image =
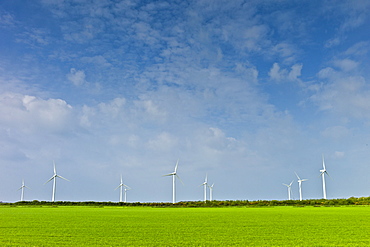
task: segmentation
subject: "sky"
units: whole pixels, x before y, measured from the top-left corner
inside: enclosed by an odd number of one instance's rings
[[[22,179],[29,188],[25,190],[24,200],[51,201],[52,183],[43,184],[53,175],[53,161],[59,174],[71,181],[57,180],[56,201],[118,201],[121,173],[125,184],[132,188],[127,194],[127,202],[172,202],[172,178],[162,176],[172,172],[178,159],[178,173],[184,184],[177,182],[176,201],[203,201],[202,184],[207,173],[209,185],[214,184],[213,198],[217,200],[284,200],[288,197],[285,185],[292,182],[293,199],[299,199],[297,176],[308,180],[302,183],[303,199],[323,198],[321,174],[323,156],[330,177],[326,177],[328,199],[369,196],[370,192],[370,67],[370,0],[337,1],[325,0],[234,0],[145,1],[141,0],[4,0],[0,5],[0,202],[19,202]]]

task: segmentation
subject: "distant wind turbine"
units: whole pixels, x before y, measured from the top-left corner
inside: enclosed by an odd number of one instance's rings
[[[177,170],[179,161],[178,159],[175,167],[174,172],[173,172],[169,174],[163,175],[164,176],[172,176],[173,183],[172,188],[173,186],[172,201],[174,205],[176,201],[176,177],[181,181],[179,182],[183,183],[181,179],[177,174]]]
[[[45,184],[51,181],[52,180],[53,180],[53,184],[52,197],[52,202],[56,201],[55,200],[56,188],[56,179],[59,178],[63,179],[67,181],[69,181],[69,180],[59,175],[57,175],[55,163],[53,160],[54,170],[54,175],[46,182],[45,183]]]
[[[126,193],[127,195],[127,190],[130,190],[131,188],[123,183],[122,176],[121,174],[121,176],[120,185],[115,189],[116,191],[119,187],[120,189],[120,198],[119,202],[122,202],[122,197],[123,191],[124,189],[124,200],[125,204],[127,202],[127,198]]]
[[[302,183],[303,181],[307,181],[309,179],[300,179],[300,178],[297,173],[295,173],[298,179],[299,189],[300,197],[300,201],[302,201]]]
[[[17,190],[21,190],[21,201],[24,201],[24,189],[26,188],[31,189],[29,187],[25,186],[24,180],[22,178],[22,186]]]
[[[210,187],[209,185],[210,193],[210,201],[214,200],[213,199],[213,190],[214,182]]]
[[[330,175],[327,172],[325,165],[324,158],[324,156],[322,157],[323,161],[323,168],[324,169],[320,170],[321,175],[320,173],[321,178],[322,176],[323,190],[323,198],[326,199],[327,199],[326,194],[326,187],[325,178],[325,174]]]
[[[203,186],[204,188],[204,202],[206,202],[207,196],[207,188],[208,184],[207,179],[207,173],[205,179],[205,181],[199,186]]]
[[[284,184],[283,182],[283,185],[287,186],[288,190],[288,200],[291,200],[291,186],[294,181],[293,181],[288,185],[289,184]]]

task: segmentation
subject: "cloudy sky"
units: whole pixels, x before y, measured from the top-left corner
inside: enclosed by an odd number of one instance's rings
[[[297,181],[294,172],[309,180],[303,183],[303,198],[322,198],[321,172],[323,155],[330,176],[327,180],[328,198],[370,196],[370,58],[370,0],[335,1],[202,0],[174,1],[106,0],[4,0],[0,4],[0,201],[16,201],[20,199],[20,188],[23,178],[30,189],[25,191],[25,200],[51,200],[52,183],[44,184],[53,174],[53,160],[59,174],[71,181],[58,180],[56,200],[81,201],[119,201],[118,187],[121,173],[125,183],[133,189],[128,192],[128,201],[155,202],[172,200],[172,179],[161,175],[172,172],[179,158],[178,174],[185,184],[177,183],[177,201],[202,200],[204,190],[200,187],[207,173],[210,184],[214,183],[214,199],[223,200],[287,199],[287,189],[281,184],[293,182],[293,198],[299,198]]]

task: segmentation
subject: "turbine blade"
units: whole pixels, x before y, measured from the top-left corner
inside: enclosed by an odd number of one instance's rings
[[[323,169],[326,170],[324,158],[324,155],[322,155],[323,163]]]
[[[170,174],[162,175],[162,177],[165,176],[173,176],[175,174],[171,173]]]
[[[116,190],[122,186],[121,183],[119,186],[114,189]]]
[[[52,176],[49,180],[44,183],[44,186],[46,184],[55,178],[55,176]]]
[[[56,175],[56,177],[58,177],[67,181],[71,181],[59,175]]]
[[[333,179],[332,178],[329,174],[328,172],[324,172],[329,176],[329,178]]]
[[[180,181],[183,185],[184,185],[184,184],[181,178],[176,174],[175,175]]]
[[[56,174],[56,166],[54,160],[53,160],[54,174]]]
[[[179,158],[176,163],[175,169],[174,172],[176,174],[178,166],[179,160]]]
[[[296,172],[294,172],[298,179],[300,180],[300,178]]]

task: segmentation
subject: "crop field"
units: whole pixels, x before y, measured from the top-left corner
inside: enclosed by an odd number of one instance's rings
[[[0,246],[233,246],[370,246],[370,207],[355,206],[349,207],[277,207],[243,208],[234,207],[220,208],[161,208],[139,207],[46,207],[0,207]]]

